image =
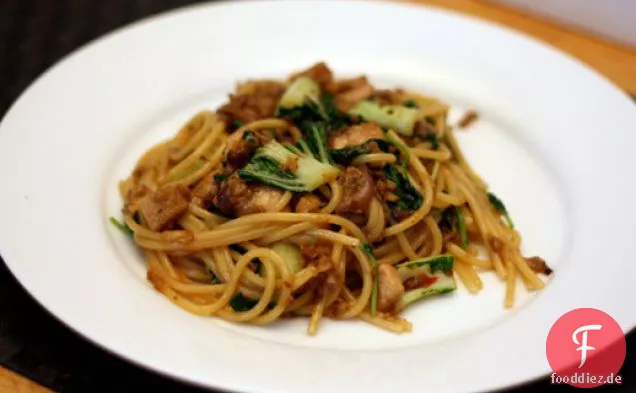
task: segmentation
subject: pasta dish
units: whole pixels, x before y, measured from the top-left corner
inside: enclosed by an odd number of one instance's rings
[[[365,76],[337,80],[325,63],[319,63],[306,70],[292,74],[285,80],[250,80],[240,84],[219,109],[197,113],[171,138],[143,153],[129,177],[120,182],[123,222],[110,218],[113,223],[130,235],[145,257],[148,281],[172,302],[193,313],[231,321],[265,325],[286,317],[308,317],[308,334],[315,334],[323,317],[337,320],[358,318],[395,333],[409,332],[412,325],[400,316],[404,309],[457,289],[456,279],[473,294],[482,289],[481,272],[494,271],[505,286],[504,307],[513,307],[517,284],[536,291],[545,285],[538,275],[552,273],[541,257],[524,257],[520,250],[521,239],[503,203],[468,164],[453,134],[476,119],[477,113],[469,113],[456,128],[447,122],[448,105],[437,99],[403,89],[377,90]]]

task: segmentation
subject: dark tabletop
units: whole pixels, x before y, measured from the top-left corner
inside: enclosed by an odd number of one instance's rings
[[[0,364],[13,370],[58,392],[178,392],[192,393],[203,391],[167,379],[126,362],[87,342],[60,323],[44,310],[21,288],[0,259]],[[180,6],[198,2],[186,0],[0,0],[0,115],[4,115],[10,105],[35,78],[55,62],[81,45],[107,32],[141,18]],[[627,382],[621,387],[600,387],[597,391],[636,392],[636,339],[633,333],[628,336],[628,354],[621,373]],[[513,390],[514,393],[528,393],[548,390],[575,391],[574,387],[552,387],[546,379]]]

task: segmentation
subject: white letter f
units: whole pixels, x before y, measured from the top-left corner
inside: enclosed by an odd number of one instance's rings
[[[572,336],[572,339],[574,343],[581,346],[577,348],[577,351],[581,351],[581,362],[578,368],[581,368],[585,364],[586,360],[586,354],[588,350],[595,350],[595,348],[587,345],[587,338],[589,330],[600,330],[602,327],[602,325],[586,325],[582,326],[575,330]],[[578,333],[583,332],[582,337],[582,342],[580,343],[577,338]]]

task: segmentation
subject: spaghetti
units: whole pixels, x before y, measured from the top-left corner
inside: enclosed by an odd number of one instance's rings
[[[284,317],[305,316],[309,319],[308,334],[316,334],[322,318],[343,319],[357,318],[396,333],[411,331],[411,324],[400,317],[400,312],[415,302],[456,288],[455,277],[473,294],[483,287],[479,272],[494,271],[506,286],[504,305],[512,308],[518,280],[532,291],[545,286],[537,273],[551,273],[540,257],[524,258],[519,250],[521,240],[501,200],[487,190],[486,183],[469,167],[447,122],[448,106],[439,100],[403,90],[377,90],[363,77],[338,81],[323,62],[281,81],[259,80],[242,83],[219,110],[198,112],[174,137],[151,148],[138,161],[130,177],[120,182],[124,221],[120,226],[132,233],[136,245],[144,252],[150,283],[175,304],[195,314],[218,317],[230,321],[265,325]]]

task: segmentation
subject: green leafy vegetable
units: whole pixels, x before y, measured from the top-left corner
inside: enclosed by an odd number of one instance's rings
[[[297,141],[296,146],[299,149],[301,153],[308,154],[312,155],[312,152],[307,142],[304,138],[302,138]]]
[[[407,107],[408,108],[419,108],[419,106],[415,100],[410,99],[405,101],[404,100],[403,106]]]
[[[241,137],[244,141],[251,142],[258,142],[259,140],[255,132],[254,132],[250,130],[245,130],[241,136]]]
[[[409,163],[411,153],[409,148],[398,140],[394,139],[389,135],[388,134],[387,139],[388,141],[395,146],[401,151],[404,156],[404,158],[402,161],[401,166],[406,170],[408,166],[408,161]]]
[[[238,292],[230,301],[230,305],[232,309],[238,312],[245,312],[250,310],[256,306],[260,299],[258,298],[252,299],[244,296],[242,293]],[[266,309],[270,310],[275,307],[277,303],[275,299],[267,305]]]
[[[332,164],[333,160],[328,146],[327,137],[327,132],[324,123],[312,122],[303,126],[306,131],[307,138],[306,139],[307,146],[315,158],[321,162],[327,164]]]
[[[332,149],[331,154],[334,160],[338,163],[346,166],[350,164],[357,156],[367,154],[373,152],[373,147],[378,146],[382,150],[382,145],[386,145],[386,141],[379,139],[372,139],[360,145],[349,146],[339,149]]]
[[[457,221],[460,238],[461,247],[466,250],[468,246],[468,237],[466,229],[465,220],[462,212],[460,208],[456,206],[454,207],[456,218],[457,216]]]
[[[278,112],[278,117],[287,119],[298,125],[305,134],[308,130],[306,126],[312,123],[321,122],[324,124],[326,134],[350,125],[354,123],[353,119],[347,114],[339,110],[333,102],[333,97],[329,95],[324,95],[318,103],[311,101],[295,107],[289,108],[280,108]]]
[[[239,291],[230,301],[230,305],[234,311],[241,312],[245,312],[250,310],[258,303],[259,299],[251,299],[246,297]]]
[[[455,216],[453,207],[449,207],[440,211],[440,215],[439,213],[440,218],[438,224],[442,231],[451,232],[455,226],[455,222],[456,216]]]
[[[469,243],[468,236],[466,228],[465,221],[463,214],[458,206],[451,206],[441,211],[440,218],[438,224],[441,230],[445,232],[452,232],[456,226],[459,234],[460,244],[463,249],[467,248]]]
[[[225,175],[218,173],[213,176],[213,177],[216,183],[220,184],[221,183],[226,180],[229,176],[230,175]]]
[[[239,176],[245,180],[262,182],[271,186],[295,192],[309,192],[336,178],[340,171],[337,167],[321,162],[310,156],[292,152],[273,139],[264,146],[260,147],[246,166],[238,172]]]
[[[421,117],[420,109],[410,108],[400,105],[392,105],[380,106],[377,102],[366,100],[358,103],[349,113],[361,116],[368,121],[373,121],[386,128],[392,129],[401,134],[407,136],[412,136],[414,131],[415,124]]]
[[[363,252],[367,254],[368,257],[371,262],[373,268],[374,276],[371,296],[370,305],[370,316],[375,317],[377,313],[377,308],[379,285],[379,266],[375,257],[372,249],[370,245],[364,242],[360,247]]]
[[[451,255],[439,255],[410,261],[395,266],[402,281],[408,289],[405,293],[403,298],[403,302],[405,306],[422,299],[434,295],[454,291],[457,287],[453,274],[454,257]]]
[[[439,272],[451,273],[453,268],[454,256],[450,255],[438,255],[404,262],[395,266],[399,273],[416,271],[424,268],[428,274]]]
[[[275,243],[270,246],[271,250],[277,253],[283,260],[287,266],[288,270],[292,274],[298,273],[304,267],[305,263],[299,248],[298,246],[292,243],[288,242],[281,241]],[[280,278],[282,275],[282,271],[281,273],[277,267],[277,274]]]
[[[359,145],[349,146],[339,149],[332,149],[331,154],[334,160],[340,164],[345,165],[349,165],[357,156],[377,152],[376,148],[383,152],[389,152],[392,143],[384,139],[375,138],[367,140],[364,144]],[[399,154],[397,154],[397,155],[399,159]]]
[[[297,155],[303,154],[303,150],[302,150],[298,147],[293,145],[290,143],[283,143],[283,145],[286,149],[295,154],[299,154]]]
[[[439,148],[439,140],[436,134],[430,133],[429,133],[422,139],[429,142],[430,142],[432,147],[434,150],[438,150]]]
[[[277,116],[283,118],[290,120],[301,128],[304,134],[311,134],[315,132],[317,128],[325,135],[324,140],[331,131],[337,130],[353,123],[353,119],[347,114],[340,111],[335,104],[333,95],[322,95],[318,84],[312,79],[308,77],[302,77],[295,80],[287,89],[281,98],[278,105]],[[327,158],[328,154],[327,150],[321,150],[320,144],[313,146],[312,152],[323,162],[332,162],[322,160]],[[309,135],[309,144],[312,145],[311,138],[316,138],[318,135]],[[316,126],[317,122],[322,122],[322,126]]]
[[[514,228],[514,224],[504,204],[494,193],[488,192],[487,195],[489,201],[494,208],[502,215],[503,215],[507,223],[510,228]]]
[[[394,183],[396,186],[395,194],[398,198],[398,200],[394,202],[388,202],[389,207],[393,209],[397,208],[409,212],[417,210],[422,206],[423,198],[419,191],[412,185],[405,171],[401,168],[390,165],[386,165],[383,170],[384,177]]]
[[[394,154],[403,167],[406,166],[410,157],[410,151],[402,144],[395,140],[375,138],[374,139],[370,139],[361,145],[349,146],[339,149],[332,149],[331,154],[334,160],[339,164],[347,166],[358,156],[366,154],[376,153],[378,148],[382,152]]]
[[[321,121],[325,120],[323,111],[319,105],[314,102],[309,102],[299,106],[291,108],[280,108],[278,112],[278,117],[287,119],[298,125],[305,121]]]
[[[119,221],[115,218],[114,217],[110,217],[110,221],[112,225],[113,225],[123,233],[130,236],[134,235],[134,233],[130,227],[125,223],[123,223]]]
[[[322,106],[326,115],[326,119],[329,130],[334,131],[352,125],[354,122],[352,118],[346,113],[339,110],[335,104],[334,97],[328,94],[324,94],[322,98]]]
[[[301,124],[304,121],[316,121],[327,120],[329,115],[325,109],[323,100],[321,100],[321,95],[320,86],[312,79],[308,77],[300,77],[293,82],[287,89],[279,101],[277,113],[278,117],[286,118],[297,124]]]
[[[242,120],[238,119],[233,119],[231,123],[231,127],[235,130],[238,129],[244,125],[244,123]]]
[[[309,103],[313,103],[319,106],[321,93],[319,84],[310,77],[300,77],[291,83],[280,99],[278,106],[279,111],[284,110],[301,107]],[[323,114],[324,118],[324,112],[320,107],[320,110]]]

